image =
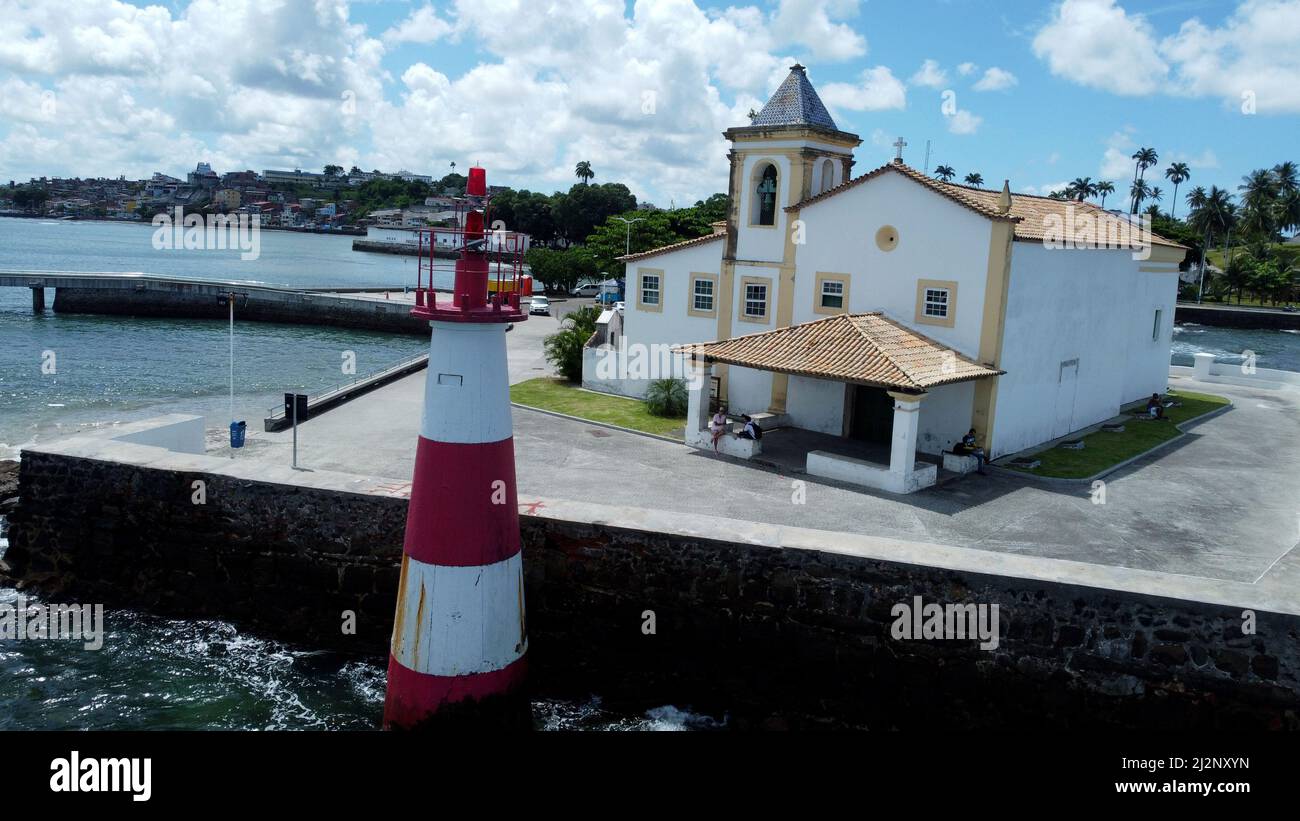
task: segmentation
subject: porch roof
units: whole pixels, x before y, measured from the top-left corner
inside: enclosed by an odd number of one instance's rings
[[[844,314],[778,329],[718,341],[677,346],[676,350],[711,363],[723,363],[756,369],[918,393],[937,386],[995,376],[1006,372],[977,363],[948,347],[884,316],[881,312]]]

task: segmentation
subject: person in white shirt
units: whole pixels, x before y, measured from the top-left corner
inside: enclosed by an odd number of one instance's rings
[[[728,426],[726,411],[726,406],[719,408],[712,418],[709,425],[715,452],[719,449],[718,443],[726,431]]]

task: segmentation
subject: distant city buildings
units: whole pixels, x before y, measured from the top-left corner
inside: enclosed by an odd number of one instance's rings
[[[432,177],[403,169],[395,173],[354,170],[344,174],[338,166],[329,167],[329,173],[268,169],[259,172],[246,170],[218,173],[209,162],[200,162],[182,179],[157,171],[147,179],[33,178],[23,185],[12,180],[7,188],[0,186],[0,213],[39,213],[48,216],[150,221],[154,215],[181,207],[188,211],[258,215],[262,226],[316,230],[329,230],[377,224],[397,227],[454,226],[456,222],[456,198],[436,189],[421,205],[376,211],[358,219],[355,196],[341,192],[377,179],[437,185]],[[320,193],[301,197],[304,188],[314,189]],[[21,191],[28,192],[17,199],[13,192]],[[493,194],[506,189],[494,186]]]

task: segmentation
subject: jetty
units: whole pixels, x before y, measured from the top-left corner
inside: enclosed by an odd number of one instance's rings
[[[427,335],[428,323],[409,316],[412,303],[403,286],[366,288],[294,288],[240,280],[217,280],[131,272],[67,272],[0,270],[0,287],[23,287],[31,289],[33,312],[45,312],[47,289],[54,289],[53,309],[56,314],[88,314],[175,318],[225,319],[230,315],[227,300],[234,295],[238,320],[331,326],[343,328]]]

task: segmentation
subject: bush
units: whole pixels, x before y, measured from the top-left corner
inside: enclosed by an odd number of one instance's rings
[[[688,407],[688,392],[684,379],[658,379],[650,384],[646,394],[646,403],[649,410],[653,415],[663,417],[680,417],[686,414]]]
[[[558,332],[547,337],[544,341],[544,350],[546,358],[556,369],[562,377],[571,382],[581,382],[583,353],[586,343],[595,331],[595,324],[601,312],[593,306],[586,306],[567,315]]]

